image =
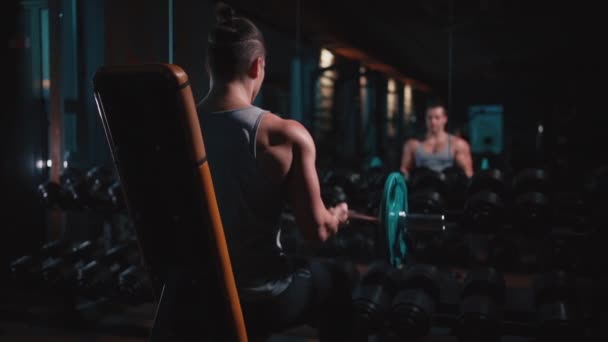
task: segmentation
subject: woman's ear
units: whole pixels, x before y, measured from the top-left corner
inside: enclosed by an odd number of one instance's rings
[[[262,74],[264,66],[264,59],[261,57],[257,57],[250,65],[248,71],[248,76],[252,78],[257,78]]]

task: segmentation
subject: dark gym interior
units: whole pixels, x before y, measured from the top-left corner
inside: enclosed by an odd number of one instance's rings
[[[351,307],[358,341],[592,341],[608,338],[607,262],[600,254],[607,241],[608,173],[605,59],[599,56],[605,40],[600,8],[585,2],[535,2],[519,0],[405,0],[401,1],[225,0],[237,15],[249,18],[263,33],[266,45],[265,80],[253,104],[301,124],[310,134],[316,147],[316,166],[323,202],[328,208],[345,201],[353,214],[343,228],[320,245],[305,240],[288,206],[281,216],[279,241],[284,253],[342,260],[354,266]],[[209,35],[215,24],[215,0],[13,0],[0,3],[9,33],[1,125],[0,296],[0,341],[171,341],[161,333],[160,289],[141,255],[143,240],[133,210],[126,204],[137,196],[125,195],[101,102],[96,102],[94,77],[102,67],[174,64],[186,71],[195,104],[200,102],[212,87],[206,56]],[[427,105],[442,102],[448,117],[445,131],[470,147],[472,176],[453,166],[440,172],[416,167],[403,178],[402,167],[405,142],[425,139]],[[318,341],[318,328],[300,323],[265,336],[267,341]],[[174,178],[148,181],[148,191],[159,196],[176,195],[162,192],[182,183]],[[205,329],[190,326],[191,341],[211,341]],[[171,312],[176,317],[196,315],[199,310]],[[166,227],[167,242],[172,241],[173,227]]]

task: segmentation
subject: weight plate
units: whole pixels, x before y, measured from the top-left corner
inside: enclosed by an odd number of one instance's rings
[[[385,182],[383,196],[382,195],[379,211],[379,230],[380,235],[378,240],[379,244],[379,253],[387,259],[392,266],[397,267],[404,263],[407,250],[405,239],[407,229],[404,215],[408,213],[408,192],[405,180],[401,173],[394,172],[389,174]]]

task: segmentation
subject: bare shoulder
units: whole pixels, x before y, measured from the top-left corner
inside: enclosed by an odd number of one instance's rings
[[[468,151],[470,148],[469,143],[464,139],[460,137],[456,136],[451,136],[453,137],[454,145],[457,149],[464,151]]]
[[[282,118],[274,113],[268,112],[264,117],[262,121],[261,128],[263,129],[268,133],[271,140],[277,140],[299,144],[310,144],[314,142],[308,130],[299,122],[295,120],[287,119]]]
[[[306,127],[299,122],[295,120],[290,120],[288,119],[283,122],[284,131],[287,138],[295,144],[301,146],[305,146],[310,148],[314,148],[314,141],[310,133]]]
[[[407,149],[415,149],[418,145],[420,143],[419,140],[412,138],[410,139],[409,139],[404,143],[404,147]]]

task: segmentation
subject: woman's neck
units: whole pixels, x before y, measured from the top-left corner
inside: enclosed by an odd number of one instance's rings
[[[427,139],[431,139],[439,141],[441,141],[447,138],[447,132],[446,132],[443,130],[436,133],[430,132],[427,133]]]
[[[234,81],[235,82],[219,83],[214,83],[206,97],[201,102],[203,107],[211,111],[227,110],[243,108],[251,105],[251,96],[247,88],[242,82]]]

